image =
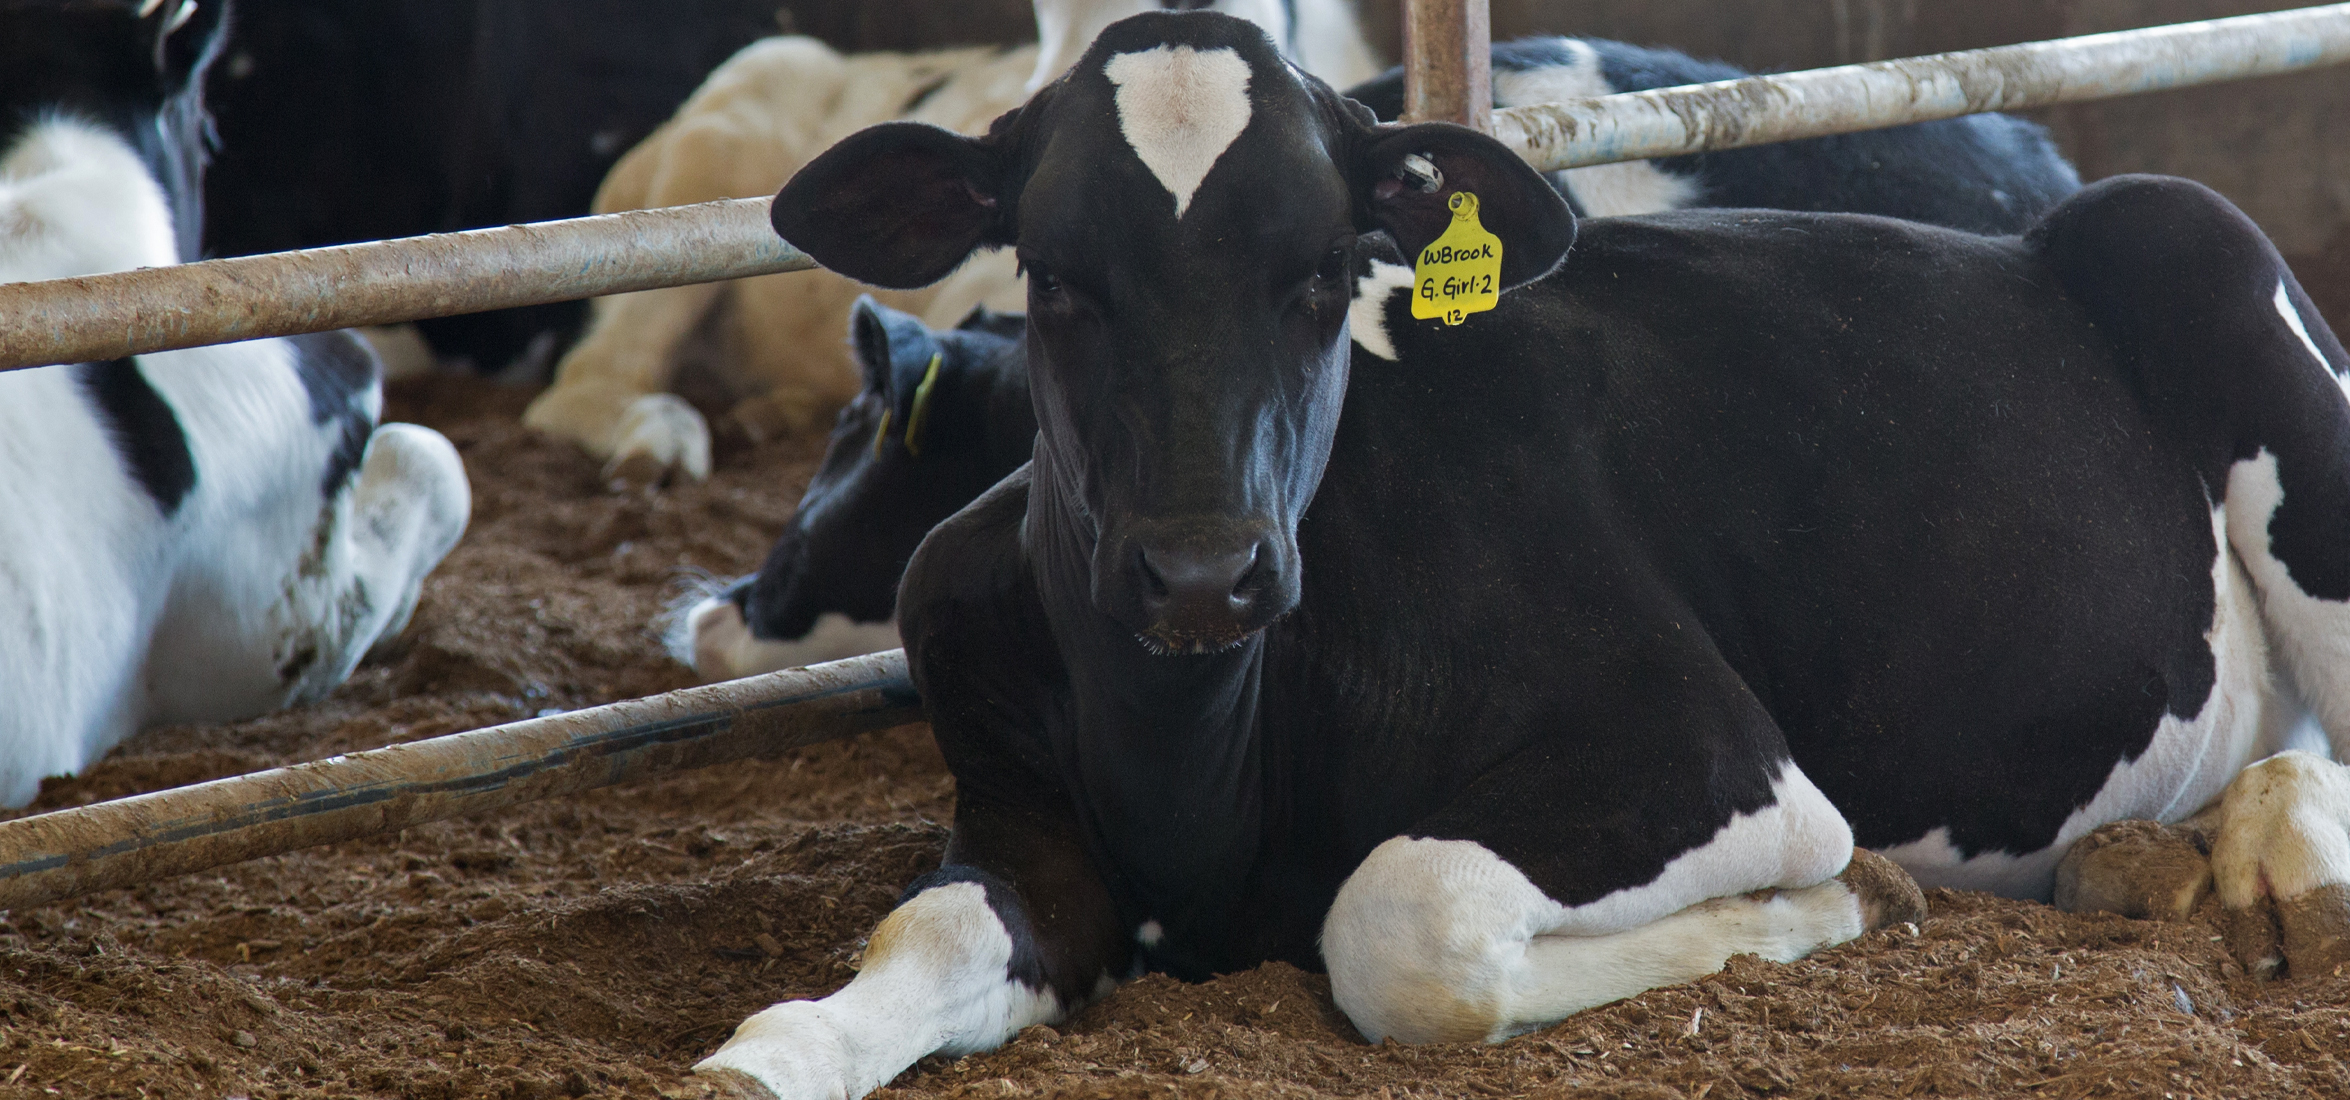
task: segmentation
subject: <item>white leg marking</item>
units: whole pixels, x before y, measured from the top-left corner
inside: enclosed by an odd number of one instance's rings
[[[1115,87],[1122,134],[1142,162],[1174,198],[1173,214],[1179,221],[1206,175],[1245,129],[1253,112],[1247,94],[1252,71],[1234,50],[1162,46],[1112,57],[1104,67],[1104,74]]]
[[[2246,768],[2225,792],[2212,858],[2215,883],[2223,903],[2230,908],[2247,908],[2265,894],[2287,902],[2317,887],[2350,884],[2350,769],[2312,754],[2287,751]]]
[[[1349,310],[1350,334],[1355,343],[1382,359],[1396,361],[1398,356],[1386,327],[1385,305],[1395,292],[1409,289],[1413,282],[1413,271],[1409,266],[1373,261],[1369,273],[1357,282]]]
[[[2076,840],[2103,825],[2124,819],[2183,820],[2210,802],[2247,763],[2279,750],[2291,735],[2299,714],[2271,680],[2268,647],[2252,583],[2237,555],[2229,552],[2229,531],[2242,503],[2232,483],[2227,502],[2211,512],[2216,550],[2212,573],[2215,619],[2204,635],[2215,661],[2215,686],[2192,719],[2163,714],[2147,748],[2133,759],[2117,761],[2097,794],[2067,817],[2050,846],[2031,853],[1981,852],[1967,858],[1952,842],[1948,828],[1937,828],[1918,839],[1879,851],[1909,871],[1922,887],[1983,890],[2013,897],[2047,900],[2053,893],[2055,868]]]
[[[1831,880],[1765,897],[1735,896],[1711,899],[1624,931],[1597,936],[1568,933],[1565,912],[1513,867],[1476,843],[1398,837],[1379,845],[1341,888],[1325,924],[1322,943],[1336,1002],[1368,1039],[1394,1037],[1409,1042],[1499,1040],[1645,990],[1713,973],[1732,955],[1749,951],[1782,962],[1857,936],[1865,928],[1859,901],[1841,882]]]
[[[731,601],[713,597],[700,601],[684,616],[685,644],[672,646],[706,680],[716,682],[898,648],[902,644],[895,622],[859,623],[838,612],[821,613],[811,631],[799,639],[779,641],[759,639],[750,632],[739,608]]]
[[[1566,170],[1557,174],[1582,208],[1595,217],[1654,213],[1688,207],[1700,198],[1697,182],[1660,170],[1646,160]],[[1596,50],[1578,39],[1556,40],[1574,56],[1571,64],[1513,72],[1495,71],[1492,78],[1494,106],[1505,107],[1557,102],[1614,93],[1602,74]]]
[[[977,883],[964,882],[929,888],[891,913],[869,939],[862,971],[845,988],[819,1001],[794,1001],[773,1006],[747,1019],[720,1050],[694,1068],[700,1073],[731,1071],[754,1079],[782,1100],[852,1100],[880,1087],[921,1057],[935,1052],[958,1055],[996,1047],[1023,1027],[1059,1019],[1062,1008],[1051,991],[1038,992],[1006,977],[1014,944]]]

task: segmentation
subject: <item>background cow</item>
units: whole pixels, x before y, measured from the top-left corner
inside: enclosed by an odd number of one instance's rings
[[[1276,959],[1328,967],[1335,1002],[1369,1039],[1496,1040],[1751,953],[1788,959],[1917,909],[1915,889],[1852,844],[1892,849],[1925,881],[2045,897],[2068,846],[2104,821],[2218,810],[2212,867],[2229,910],[2272,910],[2297,973],[2350,961],[2339,929],[2350,904],[2350,779],[2330,760],[2270,750],[2306,701],[2338,746],[2350,745],[2350,361],[2257,228],[2213,192],[2178,179],[2118,178],[2070,198],[2021,238],[1980,236],[1884,218],[1737,210],[1575,221],[1555,191],[1499,144],[1451,126],[1385,127],[1285,64],[1259,31],[1213,15],[1142,15],[1108,29],[1070,75],[977,141],[906,123],[871,128],[810,163],[776,199],[777,230],[831,267],[889,286],[935,281],[977,247],[1013,247],[1029,273],[1028,365],[1040,430],[1033,461],[926,537],[901,590],[908,656],[958,793],[946,863],[911,886],[843,991],[756,1014],[701,1069],[788,1096],[862,1095],[926,1053],[976,1051],[1066,1012],[1141,965],[1197,977]],[[1398,264],[1471,215],[1499,238],[1500,308],[1457,326],[1412,320],[1401,274],[1372,311],[1350,308],[1356,262]]]
[[[425,575],[455,543],[468,517],[468,488],[455,450],[439,434],[413,425],[375,425],[381,404],[375,361],[353,336],[332,332],[0,374],[0,700],[0,806],[26,803],[44,776],[77,771],[145,724],[232,719],[321,696],[343,680],[375,641],[405,624]],[[0,282],[48,279],[176,263],[193,250],[200,226],[204,124],[202,76],[221,45],[226,2],[81,3],[15,1],[0,9]]]
[[[1041,0],[1036,5],[1038,45],[844,56],[812,38],[786,37],[757,42],[719,68],[669,122],[620,161],[596,198],[598,213],[769,194],[811,157],[863,126],[900,117],[974,134],[1066,68],[1100,28],[1119,17],[1162,6],[1215,8],[1258,22],[1310,71],[1344,85],[1374,71],[1346,0]],[[705,356],[720,381],[743,398],[733,416],[756,437],[813,430],[856,393],[858,373],[838,337],[851,302],[865,289],[830,274],[798,273],[612,296],[593,303],[589,330],[559,365],[555,382],[526,412],[525,422],[607,461],[607,475],[630,485],[663,479],[674,469],[699,480],[709,472],[709,428],[697,411],[667,390],[700,325],[715,337]],[[945,328],[977,305],[1016,308],[1023,290],[1009,257],[985,257],[934,288],[878,293],[887,302]]]

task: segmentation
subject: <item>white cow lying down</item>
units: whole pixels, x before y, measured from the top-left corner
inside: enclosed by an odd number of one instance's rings
[[[382,399],[375,360],[348,333],[324,333],[0,374],[0,807],[29,802],[43,776],[77,772],[144,725],[229,720],[320,697],[346,678],[372,644],[405,625],[425,574],[452,548],[469,518],[469,491],[456,451],[438,432],[405,423],[376,426]],[[0,282],[68,277],[178,262],[173,203],[139,154],[115,131],[48,112],[0,149]]]
[[[716,70],[671,119],[620,160],[594,199],[597,213],[773,194],[810,158],[865,126],[903,117],[974,135],[1068,68],[1104,25],[1153,8],[1208,7],[1259,23],[1307,70],[1342,88],[1378,72],[1345,0],[1036,0],[1038,45],[843,56],[811,37],[777,37],[753,43]],[[804,272],[619,295],[594,301],[587,332],[558,365],[554,384],[525,411],[525,423],[607,460],[606,475],[641,484],[678,469],[698,480],[709,472],[709,430],[699,413],[668,391],[690,337],[710,319],[715,373],[742,400],[733,414],[753,435],[798,433],[821,424],[858,392],[858,371],[842,338],[852,302],[863,292],[945,329],[978,305],[1010,310],[1025,308],[1025,291],[1009,251],[982,254],[940,284],[912,292],[869,288],[827,272]]]

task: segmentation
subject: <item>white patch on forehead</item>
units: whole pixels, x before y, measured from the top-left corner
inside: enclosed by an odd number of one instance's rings
[[[1104,74],[1115,86],[1121,133],[1140,159],[1174,198],[1174,216],[1180,220],[1195,192],[1218,159],[1247,126],[1251,115],[1248,91],[1251,70],[1233,49],[1196,50],[1188,46],[1161,47],[1116,55],[1104,66]]]

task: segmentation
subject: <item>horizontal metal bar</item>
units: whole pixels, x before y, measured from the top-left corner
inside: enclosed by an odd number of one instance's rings
[[[2088,101],[2296,71],[2350,61],[2350,3],[2339,4],[1598,97],[1495,111],[1492,133],[1544,171],[1694,153],[1874,129],[1976,113]]]
[[[814,267],[768,228],[766,198],[740,200],[242,258],[47,282],[0,285],[0,369],[91,360],[218,342],[432,317]],[[1497,110],[1492,132],[1546,171],[1880,128],[1985,111],[2046,106],[2288,72],[2350,61],[2350,3],[2001,47]]]
[[[777,237],[768,220],[769,198],[742,199],[245,257],[32,283],[0,284],[0,370],[60,363],[99,361],[162,350],[451,315],[813,268],[813,261]]]
[[[923,717],[900,649],[336,757],[0,823],[0,910],[29,906],[317,845],[391,832],[414,825],[668,773],[783,753],[812,744],[920,721]]]

